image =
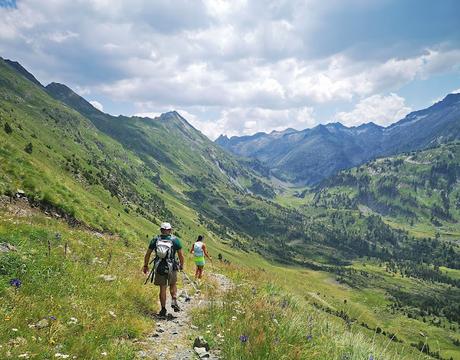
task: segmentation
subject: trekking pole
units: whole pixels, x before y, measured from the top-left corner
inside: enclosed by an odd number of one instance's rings
[[[144,283],[144,285],[147,284],[148,280],[152,277],[153,277],[154,267],[152,267],[152,269],[149,274]]]
[[[195,284],[182,269],[181,271],[183,275],[183,277],[185,277],[188,281],[189,282],[191,283],[193,288],[194,288],[195,291],[200,291],[196,288]]]
[[[185,292],[185,301],[188,302],[191,300],[191,299],[188,293],[187,289],[185,285],[185,277],[184,274],[182,278],[184,287],[183,291]]]

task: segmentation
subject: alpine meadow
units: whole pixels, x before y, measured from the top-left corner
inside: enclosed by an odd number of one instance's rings
[[[458,6],[447,0],[444,5],[423,1],[414,9],[388,1],[403,14],[416,13],[408,31],[392,11],[391,30],[380,23],[377,5],[351,1],[348,8],[307,2],[204,2],[206,17],[196,3],[134,2],[129,7],[122,1],[81,3],[100,17],[84,17],[78,7],[46,4],[40,14],[29,0],[0,1],[0,13],[5,20],[0,30],[0,108],[0,359],[105,359],[338,360],[460,360],[460,90],[444,90],[460,87],[460,50],[451,18]],[[304,45],[320,41],[307,36],[310,27],[324,30],[325,12],[344,29],[324,31],[323,45]],[[419,61],[411,61],[426,38],[440,47],[428,46]],[[351,23],[353,5],[372,18]],[[424,33],[416,20],[436,17]],[[122,76],[112,71],[113,61],[129,68]],[[171,256],[171,268],[160,274],[163,256]],[[59,11],[74,11],[78,24],[66,15],[59,20]],[[376,65],[389,52],[399,52],[380,67]],[[93,35],[87,33],[95,20],[103,23]],[[130,63],[120,49],[139,55]],[[158,243],[166,240],[167,255],[161,255]],[[296,82],[305,71],[312,71],[311,78]],[[91,35],[103,42],[90,48]],[[272,80],[283,73],[289,84]],[[302,41],[290,36],[302,28]],[[249,30],[238,38],[228,32]],[[209,45],[215,37],[222,37],[217,47]],[[59,27],[48,34],[47,23]],[[125,106],[127,115],[113,115]],[[47,35],[55,45],[45,48]],[[334,48],[343,43],[350,44],[341,51]],[[249,73],[260,78],[244,81]],[[451,61],[449,71],[438,70]],[[376,50],[373,41],[381,41],[382,47]],[[356,24],[368,25],[368,34]],[[146,42],[140,46],[134,32]],[[386,97],[379,93],[378,86],[387,91]],[[172,53],[161,58],[165,47]],[[56,16],[52,23],[44,14]]]

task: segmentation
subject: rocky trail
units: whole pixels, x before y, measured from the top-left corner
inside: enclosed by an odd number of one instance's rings
[[[144,349],[138,352],[138,359],[184,360],[207,359],[216,360],[220,359],[219,349],[210,349],[206,342],[200,335],[197,327],[193,325],[191,317],[191,312],[194,308],[208,306],[208,301],[200,291],[195,291],[194,285],[185,278],[178,282],[178,303],[181,308],[181,312],[174,312],[171,308],[169,293],[167,303],[168,315],[166,319],[156,319],[156,327],[152,334],[142,341],[137,343]],[[224,293],[233,286],[231,281],[224,275],[215,273],[207,274],[206,281],[210,281],[218,288],[219,292]]]

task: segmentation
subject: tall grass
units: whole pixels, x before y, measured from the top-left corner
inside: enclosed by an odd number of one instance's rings
[[[17,247],[17,251],[0,254],[0,359],[26,354],[35,359],[52,359],[58,354],[69,355],[69,358],[88,359],[104,358],[111,359],[132,359],[135,355],[136,348],[132,340],[140,337],[154,325],[150,315],[156,310],[156,291],[151,287],[143,287],[139,268],[141,253],[125,247],[123,242],[115,237],[100,237],[84,231],[69,229],[64,225],[56,222],[39,225],[37,221],[30,225],[18,221],[14,223],[0,221],[0,242],[7,242]],[[110,282],[100,279],[99,275],[112,275],[117,278]],[[10,285],[11,279],[20,279],[20,287]],[[36,326],[40,321],[47,326],[41,328]]]
[[[418,351],[391,343],[389,339],[382,336],[363,333],[359,326],[348,324],[313,307],[303,298],[286,293],[283,288],[274,283],[266,282],[262,272],[243,269],[237,270],[236,287],[220,298],[211,291],[209,308],[198,310],[194,313],[194,321],[205,335],[212,347],[222,349],[223,359],[300,359],[351,360],[394,360],[423,358]]]

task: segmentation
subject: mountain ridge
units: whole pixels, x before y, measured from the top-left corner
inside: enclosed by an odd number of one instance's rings
[[[269,133],[258,133],[252,136],[220,136],[215,142],[228,151],[240,156],[257,159],[270,168],[272,175],[281,179],[290,181],[302,185],[313,185],[341,170],[364,163],[376,157],[391,155],[401,152],[421,149],[460,138],[460,94],[448,94],[444,99],[427,108],[412,112],[402,119],[386,127],[380,126],[372,122],[351,127],[347,127],[339,122],[318,125],[312,128],[290,131],[279,137]],[[325,161],[327,166],[321,166]]]
[[[5,59],[1,57],[0,56],[0,60],[2,60],[6,63],[16,71],[27,79],[36,85],[43,88],[43,85],[37,80],[35,76],[23,67],[19,62],[8,59]]]

